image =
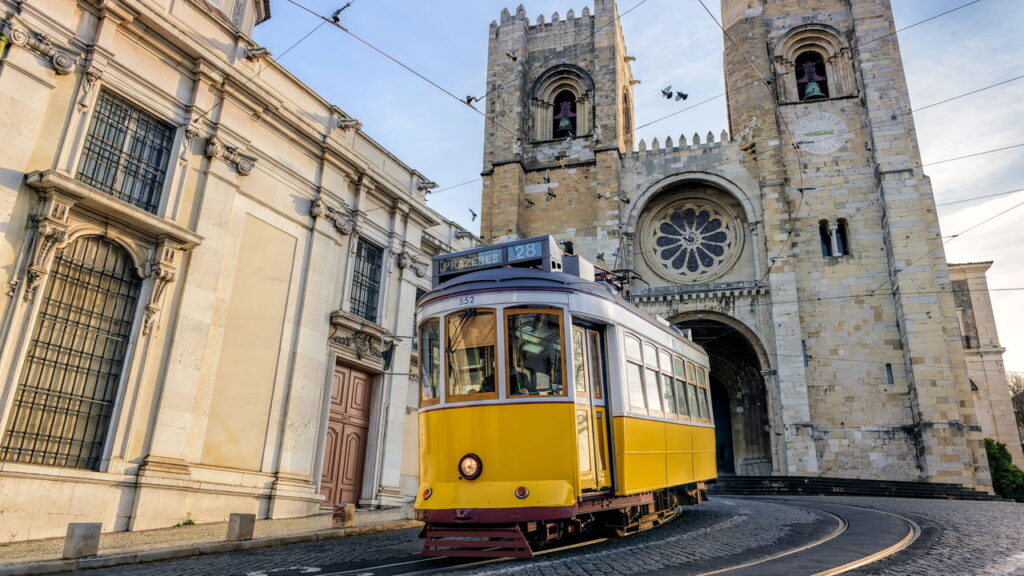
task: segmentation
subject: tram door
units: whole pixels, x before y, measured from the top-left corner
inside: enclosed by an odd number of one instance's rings
[[[611,487],[611,474],[609,468],[608,416],[604,390],[605,384],[605,360],[602,352],[600,332],[583,326],[574,325],[572,334],[573,368],[576,403],[576,422],[580,469],[580,481],[582,490],[600,490]]]

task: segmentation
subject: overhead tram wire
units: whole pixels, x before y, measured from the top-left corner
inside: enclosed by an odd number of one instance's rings
[[[941,160],[926,163],[922,163],[922,167],[927,166],[931,166],[980,156],[1016,148],[1024,147],[1024,143],[1020,143],[1012,145],[993,149]]]
[[[703,0],[697,0],[702,7],[723,33],[733,47],[744,59],[753,72],[757,75],[771,98],[776,117],[780,120],[785,132],[789,135],[797,161],[797,175],[799,182],[797,189],[800,194],[796,209],[790,217],[791,221],[799,222],[801,209],[804,202],[806,187],[804,183],[801,154],[801,150],[797,142],[795,135],[789,126],[776,95],[769,82],[742,50],[731,35],[709,9]],[[759,281],[765,279],[776,262],[780,260],[782,254],[790,244],[796,227],[790,226],[785,239],[780,247],[778,252],[774,258],[770,257],[768,265]]]
[[[864,46],[884,38],[946,15],[981,1],[982,0],[974,0],[967,3],[896,30],[862,44]],[[639,130],[710,102],[726,95],[724,92],[680,110],[638,126],[631,131],[634,136]],[[910,113],[929,108],[1019,79],[1024,76],[1019,76],[1005,81],[966,93],[910,111]],[[606,24],[584,39],[573,44],[574,45],[589,39],[605,28],[645,3],[648,0],[642,0],[621,14],[614,20]],[[518,81],[518,78],[512,81],[498,86],[490,90],[482,96],[472,100],[477,101],[482,100],[492,93]],[[469,181],[431,192],[434,194],[460,187],[481,180],[481,177]],[[620,193],[601,198],[599,200],[613,199],[626,195],[621,192]],[[310,13],[317,14],[306,8],[291,0],[289,1]],[[765,83],[767,79],[761,78],[744,86],[757,83]],[[867,126],[862,126],[843,133],[851,133],[861,130]],[[464,99],[457,99],[463,104],[468,104]],[[445,92],[454,97],[449,91]]]
[[[311,36],[327,22],[321,22],[307,33],[282,52],[278,57],[274,58],[275,62],[279,62],[290,52]],[[206,118],[221,106],[227,99],[222,97],[220,101],[216,102],[211,108],[197,117],[189,120],[190,124]],[[251,85],[252,81],[259,77],[268,67],[265,66],[257,68],[256,72],[244,79],[243,85]],[[347,4],[351,5],[355,0],[352,0]]]
[[[1024,192],[1024,188],[1018,188],[1018,189],[1001,192],[963,199],[936,204],[937,207],[941,207],[956,204],[969,202],[1016,193]]]
[[[649,0],[640,0],[639,2],[624,12],[616,16],[613,20],[597,29],[588,36],[580,40],[569,45],[569,47],[575,46],[592,38],[598,33],[614,23],[621,21],[621,18],[625,16]],[[487,91],[481,97],[473,97],[471,101],[478,102],[484,100],[491,94],[508,86],[516,83],[521,80],[517,78],[499,85]]]
[[[1021,202],[981,221],[956,234],[945,236],[940,245],[944,246],[957,239],[969,232],[1017,208],[1024,206],[1024,202]],[[886,283],[892,284],[893,276],[897,276],[903,271],[912,267],[921,260],[930,256],[934,256],[935,249],[931,249],[926,251],[906,265],[898,269],[876,287],[870,291],[871,296],[884,287]],[[891,291],[895,296],[895,286]]]
[[[499,122],[486,113],[479,110],[469,102],[457,96],[422,74],[368,41],[355,34],[339,23],[314,11],[295,0],[287,0],[292,4],[309,13],[340,30],[367,46],[444,93],[462,105],[467,107],[512,136],[518,138],[519,134]],[[575,181],[583,191],[587,186],[555,156],[545,152],[541,151],[549,160],[553,162]]]

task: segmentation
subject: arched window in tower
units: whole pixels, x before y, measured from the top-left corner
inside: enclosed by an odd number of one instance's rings
[[[594,85],[589,73],[577,66],[569,64],[560,64],[542,73],[534,82],[530,92],[532,122],[528,138],[529,142],[542,142],[550,140],[563,140],[569,136],[576,138],[601,138],[594,130],[593,113],[593,101]]]
[[[842,256],[849,255],[850,251],[848,237],[848,224],[846,219],[840,218],[834,222],[824,219],[819,221],[819,235],[820,245],[823,257]]]
[[[629,143],[629,148],[632,149],[632,134],[633,130],[632,111],[632,105],[628,91],[624,89],[623,92],[622,102],[623,112],[623,132],[626,142]]]
[[[798,55],[795,62],[795,71],[800,101],[829,98],[827,73],[824,59],[821,54],[815,51],[805,51]]]
[[[820,220],[819,225],[819,229],[820,245],[823,257],[827,257],[832,255],[831,234],[829,228],[829,222],[826,220]]]
[[[850,254],[848,238],[848,225],[846,219],[840,218],[837,222],[835,233],[836,243],[836,255],[841,256]]]
[[[557,94],[554,101],[552,134],[554,138],[573,137],[577,134],[577,127],[576,98],[574,94],[566,89]]]

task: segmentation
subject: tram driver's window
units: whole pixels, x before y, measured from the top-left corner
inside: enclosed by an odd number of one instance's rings
[[[561,314],[558,310],[509,310],[507,314],[508,370],[508,396],[566,395],[563,374],[563,340]]]
[[[420,362],[421,381],[422,391],[421,405],[428,405],[437,403],[439,399],[440,369],[441,365],[440,348],[440,322],[437,318],[426,321],[421,325],[419,334],[420,352],[421,357]]]
[[[473,308],[446,316],[446,341],[445,354],[447,363],[448,385],[448,401],[462,401],[495,398],[496,354],[496,326],[495,311]]]

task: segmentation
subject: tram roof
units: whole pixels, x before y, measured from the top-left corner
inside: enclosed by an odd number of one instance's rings
[[[451,293],[472,290],[483,290],[494,289],[499,283],[502,289],[513,290],[519,288],[552,288],[594,295],[605,298],[611,298],[632,308],[630,303],[607,284],[588,280],[563,272],[547,272],[531,268],[500,268],[482,270],[461,275],[444,282],[428,292],[421,298],[422,303]]]
[[[420,305],[449,295],[475,291],[490,291],[499,287],[504,290],[529,289],[545,289],[566,290],[612,300],[648,323],[652,326],[683,340],[702,350],[702,348],[668,327],[658,323],[654,318],[637,308],[609,285],[603,282],[596,282],[562,272],[548,272],[531,268],[496,268],[467,273],[451,279],[439,285],[422,296],[418,303]]]

